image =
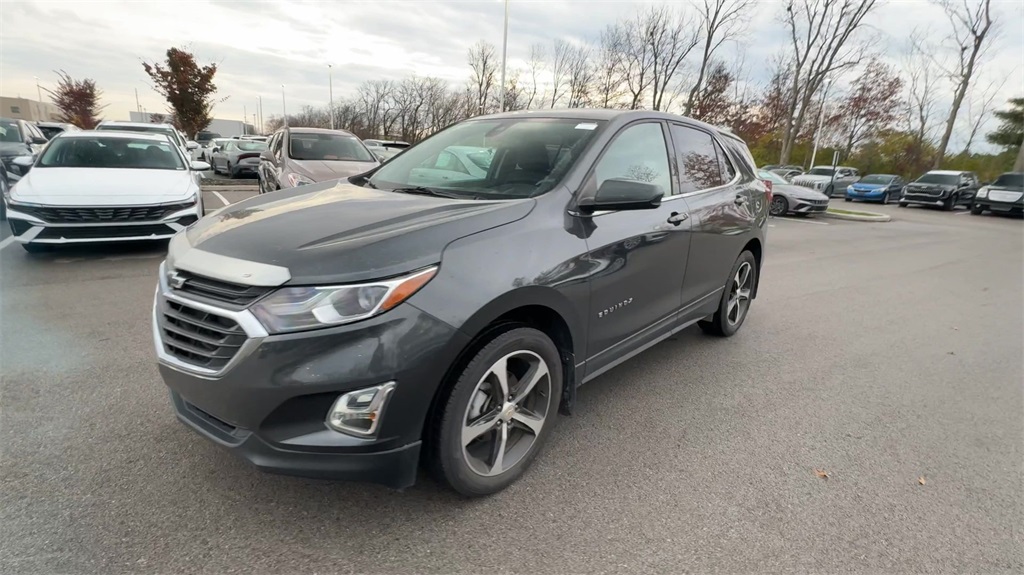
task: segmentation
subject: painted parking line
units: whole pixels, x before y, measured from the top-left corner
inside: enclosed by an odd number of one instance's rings
[[[786,221],[800,223],[804,224],[823,225],[830,225],[829,223],[825,222],[816,221],[808,219],[802,218],[780,217],[774,218],[778,221]]]
[[[11,235],[13,236],[9,236],[1,241],[0,242],[0,250],[2,250],[13,243],[14,243],[15,239],[15,236]]]
[[[225,206],[229,206],[231,203],[220,193],[216,191],[211,191],[211,193],[217,197],[223,204]]]

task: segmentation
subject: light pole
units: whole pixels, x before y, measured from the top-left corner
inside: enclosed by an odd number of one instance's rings
[[[247,113],[247,109],[245,105],[243,105],[243,124],[242,128],[243,134],[241,135],[248,135],[247,132],[246,122],[248,114]]]
[[[500,112],[505,111],[506,70],[507,56],[508,24],[508,0],[504,0],[504,21],[503,42],[502,53],[501,76],[501,82],[499,92]]]
[[[329,104],[330,126],[330,130],[335,128],[334,122],[333,105],[333,88],[332,69],[332,65],[328,63],[329,77]]]
[[[262,98],[261,94],[258,98],[258,103],[259,125],[259,132],[262,134],[265,128],[263,123],[262,102]]]
[[[816,154],[819,144],[819,135],[823,122],[825,108],[824,107],[828,92],[831,89],[834,79],[828,83],[823,92],[820,105],[820,110],[817,128],[816,128],[813,141],[812,155],[810,165],[808,169],[813,168],[815,164]]]
[[[286,110],[285,89],[285,85],[281,83],[282,95],[282,101],[283,121],[283,125],[287,127],[288,123]]]

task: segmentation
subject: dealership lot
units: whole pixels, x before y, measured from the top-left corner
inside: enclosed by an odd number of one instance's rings
[[[1021,412],[1024,229],[1020,220],[858,204],[853,208],[891,213],[895,221],[880,224],[827,220],[773,219],[761,289],[744,330],[728,341],[706,338],[694,329],[655,347],[580,389],[577,415],[562,419],[544,454],[521,481],[492,498],[465,502],[425,479],[404,494],[373,486],[331,483],[264,475],[228,455],[176,422],[155,366],[149,320],[156,270],[164,246],[89,247],[32,257],[0,237],[0,367],[0,443],[0,573],[109,572],[461,572],[902,571],[1020,571],[1024,566],[1019,537],[1024,511],[1020,480],[1024,427]],[[224,191],[204,195],[208,211],[245,198],[250,192]]]

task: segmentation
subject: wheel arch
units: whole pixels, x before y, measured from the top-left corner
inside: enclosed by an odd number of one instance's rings
[[[751,298],[756,298],[760,284],[760,276],[762,268],[763,254],[763,247],[760,239],[755,237],[748,241],[744,246],[742,251],[750,251],[754,256],[758,272],[757,273],[757,278]]]

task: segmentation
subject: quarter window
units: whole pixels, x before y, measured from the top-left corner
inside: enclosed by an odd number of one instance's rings
[[[622,179],[657,184],[663,189],[666,196],[672,195],[672,189],[667,149],[661,124],[655,123],[645,123],[632,126],[620,133],[608,147],[595,168],[596,185],[598,189],[604,181],[610,179]]]
[[[684,126],[673,124],[671,128],[673,140],[675,144],[678,157],[680,176],[680,193],[687,193],[716,187],[723,184],[723,167],[719,162],[716,145],[711,135],[705,132]]]

